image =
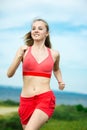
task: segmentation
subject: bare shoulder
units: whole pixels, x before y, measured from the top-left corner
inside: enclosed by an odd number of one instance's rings
[[[26,45],[22,45],[18,48],[20,49],[24,49],[23,50],[28,48],[28,46]]]
[[[58,50],[50,49],[51,51],[52,56],[55,58],[61,57],[60,56],[60,54]]]

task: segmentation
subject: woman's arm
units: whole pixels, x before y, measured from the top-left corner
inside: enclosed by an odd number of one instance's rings
[[[27,47],[28,46],[23,46],[21,47],[20,47],[16,53],[15,57],[14,57],[13,61],[8,69],[7,74],[8,77],[12,77],[15,73],[18,67],[23,59],[24,52],[26,51]]]
[[[56,53],[56,60],[54,64],[53,73],[54,71],[54,76],[55,76],[57,80],[59,85],[59,89],[62,90],[64,89],[65,85],[64,81],[63,83],[62,75],[59,65],[60,58],[60,54],[58,53]]]

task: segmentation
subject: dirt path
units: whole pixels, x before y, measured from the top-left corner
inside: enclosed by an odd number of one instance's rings
[[[19,107],[10,107],[0,106],[0,115],[8,114],[12,112],[17,112],[18,108]]]

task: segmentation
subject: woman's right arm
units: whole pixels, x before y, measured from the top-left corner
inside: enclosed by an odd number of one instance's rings
[[[21,47],[20,47],[16,53],[15,57],[14,57],[13,61],[8,69],[7,74],[7,75],[9,78],[13,76],[15,73],[18,67],[23,59],[24,52],[27,50],[27,46],[23,46]]]

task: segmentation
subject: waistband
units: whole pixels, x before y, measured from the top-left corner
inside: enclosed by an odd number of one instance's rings
[[[55,96],[52,90],[39,94],[35,95],[31,97],[26,97],[20,96],[20,99],[24,100],[22,101],[27,101],[32,100],[36,98],[40,98],[44,96],[54,95],[52,96],[56,97]]]

